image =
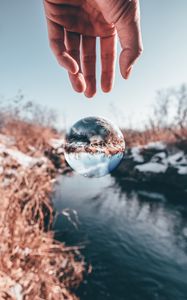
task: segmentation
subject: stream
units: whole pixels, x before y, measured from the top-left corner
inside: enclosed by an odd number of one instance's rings
[[[88,178],[77,175],[67,176],[60,176],[55,188],[53,200],[55,208],[59,214],[54,225],[57,239],[64,242],[68,245],[84,245],[84,249],[80,251],[84,256],[87,263],[92,265],[92,273],[87,276],[76,292],[81,300],[174,300],[187,300],[187,199],[183,196],[179,196],[172,193],[168,194],[149,191],[143,189],[135,190],[126,189],[125,184],[121,186],[111,174],[101,178]],[[73,218],[71,223],[65,215],[59,213],[65,208]]]

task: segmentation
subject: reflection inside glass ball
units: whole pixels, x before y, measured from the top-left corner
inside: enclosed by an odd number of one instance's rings
[[[88,177],[99,177],[104,176],[109,173],[117,167],[121,161],[123,157],[125,148],[125,143],[123,135],[119,128],[106,119],[99,117],[88,117],[80,120],[72,126],[69,132],[66,136],[65,154],[65,158],[68,163],[73,170],[82,175]]]

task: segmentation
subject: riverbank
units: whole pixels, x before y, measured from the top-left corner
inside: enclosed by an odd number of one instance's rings
[[[187,148],[185,143],[165,143],[160,141],[149,143],[143,146],[138,146],[127,149],[125,154],[124,159],[121,164],[118,168],[113,174],[113,176],[123,181],[126,181],[130,185],[135,187],[138,186],[156,186],[161,188],[173,190],[182,192],[187,193]]]
[[[55,181],[58,174],[64,174],[71,171],[64,160],[64,138],[54,130],[16,120],[16,124],[9,122],[9,126],[3,127],[0,132],[0,202],[1,206],[0,227],[0,299],[17,299],[21,300],[40,299],[62,299],[73,300],[78,298],[71,291],[82,282],[85,265],[78,247],[68,247],[62,242],[55,241],[52,226],[55,217],[51,197]],[[171,190],[187,192],[187,148],[185,143],[166,143],[158,141],[139,146],[132,146],[126,150],[124,159],[116,171],[112,173],[116,181],[123,186],[129,187],[146,186],[147,189],[156,186],[167,188]]]
[[[80,254],[78,247],[67,247],[64,243],[60,243],[54,239],[54,233],[52,229],[52,224],[55,217],[51,200],[54,182],[58,173],[65,171],[65,164],[63,158],[59,158],[59,165],[55,166],[54,161],[44,152],[53,153],[50,143],[54,143],[57,136],[53,131],[37,127],[22,123],[17,125],[17,130],[13,127],[0,131],[0,203],[1,207],[0,224],[0,299],[24,300],[51,299],[59,300],[64,299],[73,300],[77,299],[72,290],[82,281],[84,269],[84,261]],[[25,131],[26,128],[31,130],[29,132]]]
[[[173,190],[177,192],[187,193],[187,146],[186,141],[178,142],[180,141],[169,142],[159,141],[155,141],[142,145],[127,147],[124,154],[124,158],[118,167],[112,174],[116,179],[118,181],[125,181],[127,185],[135,188],[138,187],[152,188],[157,187],[165,189]],[[61,170],[59,163],[59,159],[64,160],[63,147],[63,141],[54,140],[52,149],[49,153],[49,157],[52,159],[54,164]],[[64,171],[71,171],[64,161]]]

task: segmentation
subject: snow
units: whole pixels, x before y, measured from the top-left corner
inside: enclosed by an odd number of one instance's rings
[[[49,143],[49,145],[55,149],[57,149],[63,146],[64,146],[65,141],[64,138],[60,138],[62,139],[50,139],[48,143]]]
[[[110,156],[106,156],[105,154],[101,153],[95,153],[95,155],[88,153],[80,152],[82,153],[75,153],[65,154],[65,156],[66,160],[73,170],[77,171],[78,173],[87,177],[100,177],[104,176],[114,170],[117,165],[119,164],[123,157],[123,153],[117,154]]]
[[[144,148],[149,149],[163,150],[166,149],[166,144],[160,141],[156,141],[158,142],[151,142],[147,144]]]
[[[159,164],[161,163],[151,162],[147,162],[149,163],[142,164],[135,167],[135,169],[136,169],[141,172],[145,172],[158,173],[165,173],[167,169],[167,165]]]
[[[4,144],[0,143],[0,153],[4,152],[4,151],[6,148]]]
[[[16,300],[23,300],[22,290],[22,286],[19,284],[17,283],[13,286],[12,286],[10,290],[13,295],[14,296]]]
[[[37,163],[42,162],[42,159],[34,158],[23,153],[18,150],[10,149],[6,149],[5,153],[6,152],[8,154],[23,167],[28,168],[30,168],[37,164]]]
[[[37,163],[41,163],[41,164],[46,162],[47,158],[43,157],[39,158],[34,158],[25,154],[20,151],[16,149],[11,148],[7,148],[5,145],[1,144],[0,145],[0,154],[2,154],[4,153],[8,155],[24,168],[30,168],[37,164]],[[3,161],[3,157],[0,156],[0,167]]]
[[[2,166],[0,166],[0,175],[3,174],[4,170]]]
[[[140,172],[161,173],[165,173],[169,167],[176,169],[177,173],[180,175],[187,175],[187,156],[184,152],[179,150],[174,154],[172,154],[168,155],[166,151],[162,151],[166,149],[166,145],[164,143],[160,142],[152,142],[143,147],[133,147],[131,150],[132,157],[134,161],[134,162],[139,163],[134,168]],[[145,163],[143,155],[140,151],[142,151],[142,149],[148,149],[159,150],[161,151],[152,156],[153,157],[149,160],[151,161]]]
[[[168,157],[168,162],[172,165],[174,165],[178,163],[179,161],[181,165],[182,162],[187,162],[185,158],[184,152],[182,151],[180,151],[178,152],[177,153],[172,155]]]
[[[131,153],[134,161],[139,163],[144,162],[144,158],[143,157],[140,153],[140,150],[143,148],[139,147],[134,147],[131,149]]]
[[[152,159],[153,162],[153,158],[155,161],[158,161],[158,159],[162,160],[166,158],[166,153],[165,152],[162,152],[155,154]]]
[[[13,137],[4,135],[2,134],[0,134],[0,143],[4,144],[2,145],[10,146],[15,144],[15,139]]]
[[[183,175],[187,175],[187,165],[185,166],[180,166],[176,169],[178,169],[178,174]]]

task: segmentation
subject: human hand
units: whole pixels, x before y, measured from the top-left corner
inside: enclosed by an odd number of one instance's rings
[[[127,79],[134,63],[142,51],[142,44],[140,28],[139,0],[48,0],[44,0],[45,11],[47,19],[50,45],[60,65],[67,69],[73,88],[78,92],[85,92],[86,97],[92,97],[96,91],[96,76],[95,72],[96,56],[96,37],[100,36],[101,52],[101,62],[102,68],[101,85],[104,92],[109,92],[112,87],[114,75],[115,55],[116,55],[115,42],[116,35],[118,34],[122,48],[120,59],[120,67],[122,76]]]

